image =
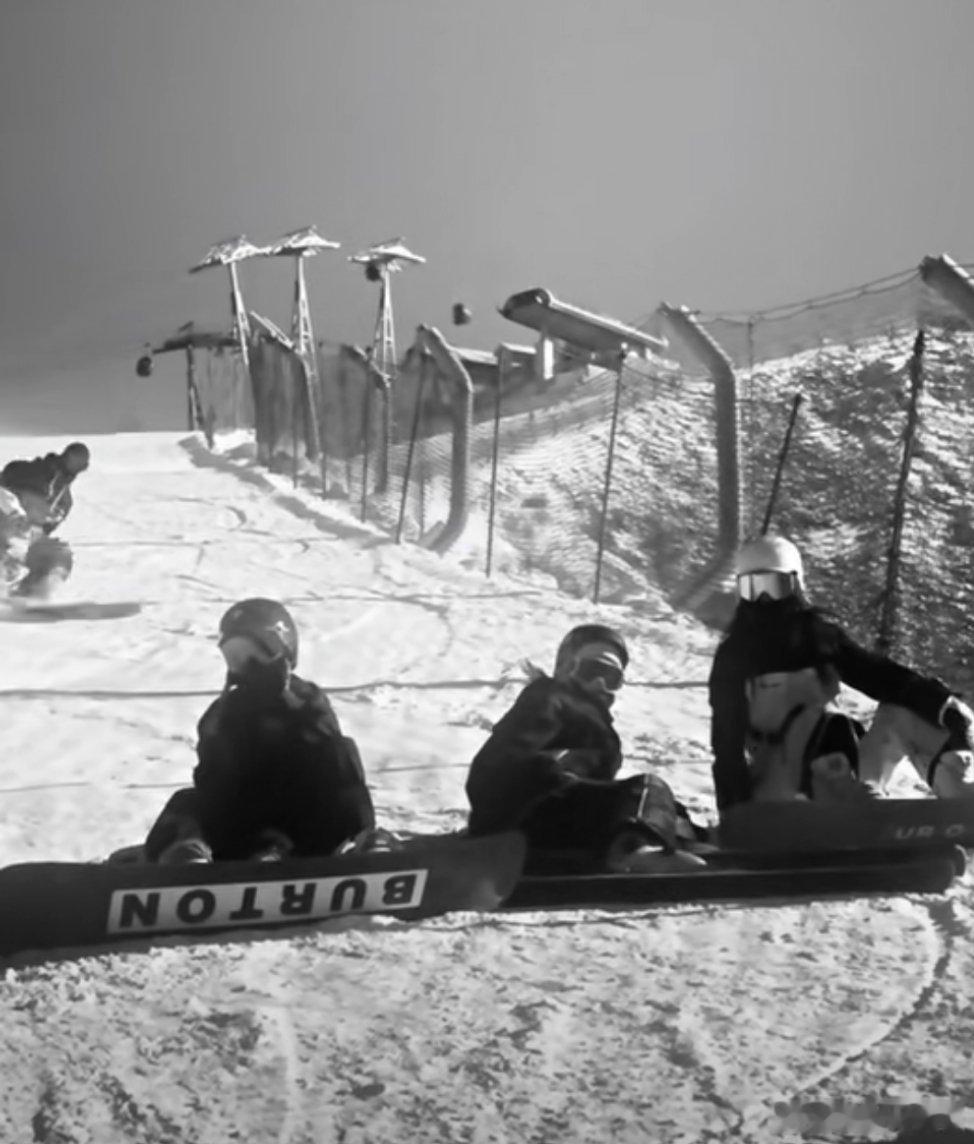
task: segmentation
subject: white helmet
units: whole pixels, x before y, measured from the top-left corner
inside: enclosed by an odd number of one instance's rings
[[[763,535],[744,543],[736,554],[735,565],[739,593],[743,599],[754,601],[764,594],[773,599],[782,599],[804,588],[803,564],[800,552],[793,543],[781,536]]]

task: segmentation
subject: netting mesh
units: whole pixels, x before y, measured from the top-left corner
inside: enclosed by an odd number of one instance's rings
[[[566,591],[612,601],[681,596],[711,564],[720,532],[715,381],[675,336],[665,357],[649,363],[630,358],[619,375],[563,358],[553,380],[539,381],[525,356],[503,375],[496,363],[475,368],[467,469],[456,468],[458,391],[419,352],[406,354],[391,388],[383,388],[362,352],[320,354],[317,401],[322,457],[308,472],[314,481],[324,474],[326,496],[348,498],[351,510],[402,540],[430,543],[451,512],[451,488],[466,479],[466,524],[456,549],[475,567],[547,573]],[[974,517],[968,492],[974,481],[974,338],[946,302],[914,271],[804,304],[742,315],[703,315],[697,319],[734,365],[737,389],[737,435],[743,532],[754,534],[764,520],[794,396],[804,396],[774,509],[773,526],[796,539],[805,554],[812,599],[832,612],[864,643],[872,643],[891,616],[893,654],[956,681],[974,678],[974,654],[966,626],[974,605]],[[911,393],[910,355],[918,328],[927,331],[916,439],[906,493],[897,576],[890,575],[893,516]],[[200,387],[203,405],[221,408],[226,423],[243,424],[250,387],[242,384],[235,357],[211,358]],[[258,396],[279,440],[294,439],[300,386],[280,356],[271,371],[282,394]],[[673,334],[658,313],[640,324],[652,334]]]
[[[949,306],[913,273],[797,307],[765,312],[746,319],[710,315],[704,325],[738,366],[742,487],[746,531],[757,532],[765,511],[793,395],[805,394],[774,514],[774,526],[794,538],[805,552],[813,598],[836,614],[865,643],[874,643],[880,632],[884,608],[890,606],[888,577],[896,486],[901,469],[910,393],[910,361],[917,329],[926,329],[917,436],[905,498],[899,572],[892,586],[892,652],[918,666],[956,679],[971,678],[972,657],[966,619],[974,606],[971,532],[967,504],[974,471],[971,441],[974,428],[974,340]]]
[[[610,473],[607,474],[617,376],[613,371],[575,373],[551,386],[546,407],[522,413],[511,411],[511,400],[502,405],[495,518],[498,535],[517,551],[527,568],[537,568],[555,577],[561,588],[579,595],[593,595],[597,574],[601,599],[613,600],[675,588],[707,555],[707,544],[694,545],[694,534],[713,536],[715,498],[706,492],[717,488],[711,433],[712,405],[707,388],[641,363],[623,369],[618,381],[619,412]],[[482,426],[476,431],[474,455],[481,473],[492,442],[492,426]],[[600,531],[604,547],[601,570],[598,563]],[[480,494],[480,510],[489,487]]]
[[[253,425],[253,400],[250,379],[238,352],[228,348],[208,351],[203,355],[202,365],[198,353],[195,377],[204,419],[216,429],[233,429]]]
[[[365,367],[336,355],[319,356],[319,413],[328,495],[347,499],[356,514],[392,531],[398,531],[404,486],[406,492],[402,539],[417,540],[437,522],[445,519],[449,503],[451,438],[448,402],[444,410],[441,397],[442,381],[426,379],[420,392],[418,373],[403,371],[387,394]]]

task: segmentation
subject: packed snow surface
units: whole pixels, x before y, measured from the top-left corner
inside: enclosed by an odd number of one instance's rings
[[[757,1141],[788,1139],[775,1103],[816,1101],[848,1109],[871,1098],[948,1109],[962,1125],[974,1100],[973,899],[967,879],[947,895],[814,904],[449,916],[417,924],[357,917],[304,928],[11,958],[1,967],[0,1138],[13,1144],[156,1144],[436,1142]],[[0,852],[3,862],[91,859],[141,839],[163,802],[191,773],[196,720],[223,680],[213,632],[225,607],[244,595],[283,599],[302,628],[299,671],[329,689],[343,727],[360,745],[382,825],[422,831],[450,830],[463,825],[465,765],[524,681],[524,658],[549,667],[557,640],[571,624],[598,618],[621,625],[632,642],[632,682],[615,707],[631,770],[654,768],[703,817],[711,813],[705,681],[716,635],[658,602],[598,608],[560,594],[546,578],[484,575],[414,546],[397,546],[347,510],[218,451],[208,458],[173,433],[91,437],[92,467],[76,484],[76,508],[61,532],[75,550],[76,569],[64,598],[141,605],[136,614],[94,620],[33,620],[6,612],[0,625]],[[0,457],[32,456],[63,440],[0,440]],[[856,1139],[891,1139],[862,1112]],[[821,1137],[841,1139],[837,1120]]]

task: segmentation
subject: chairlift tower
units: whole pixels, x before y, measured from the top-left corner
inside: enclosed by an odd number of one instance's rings
[[[294,298],[292,315],[291,336],[296,351],[305,364],[311,382],[317,382],[318,376],[316,345],[308,300],[305,271],[305,261],[326,249],[338,249],[341,244],[322,237],[313,225],[291,232],[262,250],[261,255],[268,257],[293,257],[295,264]]]
[[[230,298],[232,331],[235,335],[244,366],[249,370],[249,349],[250,327],[247,312],[244,306],[237,271],[237,264],[245,259],[262,254],[262,249],[254,245],[243,234],[212,246],[202,260],[189,269],[191,274],[217,266],[226,266],[229,275],[231,294]]]
[[[380,286],[379,303],[371,350],[373,364],[390,384],[395,380],[396,368],[396,355],[393,312],[389,275],[402,269],[404,263],[424,264],[427,259],[410,251],[405,245],[402,236],[377,244],[349,257],[349,261],[365,265],[366,277],[371,281],[378,281]]]

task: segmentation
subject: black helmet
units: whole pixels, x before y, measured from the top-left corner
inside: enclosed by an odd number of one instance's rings
[[[265,598],[248,598],[233,605],[221,618],[219,629],[219,644],[235,636],[247,636],[271,654],[283,654],[292,669],[296,666],[298,651],[298,634],[295,622],[285,607],[277,601]]]
[[[556,655],[556,671],[564,664],[583,646],[600,642],[609,644],[617,651],[623,668],[628,667],[629,655],[625,639],[617,630],[601,624],[594,623],[581,625],[571,629],[561,642]]]
[[[71,443],[62,451],[61,456],[65,461],[70,461],[78,471],[82,471],[88,468],[90,461],[90,452],[87,446],[83,442],[75,441]]]

